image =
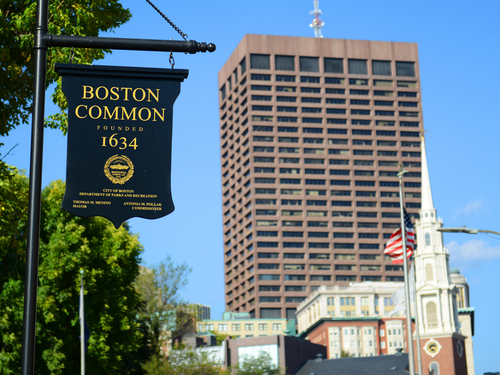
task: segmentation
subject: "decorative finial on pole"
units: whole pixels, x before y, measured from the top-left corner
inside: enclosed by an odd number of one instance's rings
[[[321,10],[319,8],[319,2],[318,0],[314,0],[314,10],[310,12],[310,14],[315,16],[315,17],[309,27],[313,27],[315,32],[315,37],[318,38],[323,38],[323,37],[321,33],[321,28],[324,26],[324,22],[320,19],[320,15],[322,14]]]

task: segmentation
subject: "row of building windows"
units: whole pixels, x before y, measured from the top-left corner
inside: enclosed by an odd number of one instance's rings
[[[280,137],[276,137],[279,143],[298,143],[301,139],[303,144],[322,144],[324,143],[330,145],[349,145],[349,139],[333,138],[314,138],[306,137],[302,138],[294,137]],[[373,140],[369,139],[352,139],[351,142],[353,146],[374,146]],[[376,146],[383,147],[397,147],[397,141],[377,140]],[[253,136],[253,142],[274,142],[274,136]],[[400,146],[405,147],[420,148],[420,142],[412,142],[402,141]],[[372,135],[372,130],[358,130],[352,129],[352,135]],[[410,135],[413,136],[418,137],[420,133],[414,133],[417,135]],[[256,147],[260,146],[254,146],[254,152]]]
[[[357,298],[351,297],[327,297],[327,306],[335,306],[335,300],[338,299],[337,303],[341,306],[356,306],[356,302]],[[392,298],[386,297],[375,297],[374,300],[375,307],[379,306],[379,304],[383,302],[384,306],[393,306]],[[361,306],[369,306],[369,297],[359,297],[359,301]],[[364,334],[372,334],[371,329],[367,333],[365,330]],[[350,334],[355,335],[354,330]],[[343,333],[346,335],[349,333],[345,332]],[[358,336],[360,333],[358,329]],[[381,336],[385,336],[382,333]]]
[[[332,211],[332,217],[341,218],[353,218],[353,211]],[[283,227],[303,227],[303,221],[289,220],[282,220],[281,223]],[[256,226],[263,226],[278,227],[278,220],[256,220]],[[356,213],[358,218],[378,218],[378,212],[369,212],[364,211]],[[328,221],[307,221],[307,227],[328,227]],[[396,219],[399,218],[399,212],[382,212],[382,218],[392,218]],[[352,227],[351,222],[332,222],[332,227]],[[419,219],[420,215],[417,213],[409,213],[409,216],[413,219]],[[307,216],[320,216],[314,214],[312,212]],[[226,225],[230,225],[230,220],[224,224]],[[389,223],[384,227],[385,228],[390,228]]]
[[[324,132],[328,134],[347,134],[347,129],[333,129],[302,127],[302,134],[323,134]],[[299,133],[299,127],[278,126],[276,130],[280,133]],[[253,131],[260,132],[273,132],[275,128],[273,126],[265,125],[253,125]],[[382,120],[375,120],[375,126],[392,127],[396,126],[396,121]],[[420,126],[419,122],[407,121],[399,121],[399,127],[412,127],[417,128]],[[371,120],[359,120],[351,119],[351,125],[360,125],[369,126],[372,124]],[[339,124],[347,124],[347,119],[329,119],[332,120],[336,120],[340,121]],[[224,139],[226,134],[221,137]]]
[[[347,222],[341,221],[343,222],[332,222],[332,228],[353,228],[353,221]],[[381,224],[377,222],[358,222],[357,225],[358,228],[378,228]],[[278,237],[278,231],[257,231],[257,237]],[[303,232],[283,232],[281,237],[303,237]],[[328,236],[326,234],[317,232],[308,232],[308,237],[322,237],[327,238]],[[329,222],[312,222],[313,224],[307,226],[312,227],[327,227]],[[392,229],[396,228],[395,223],[382,223],[382,228],[387,229]],[[390,218],[395,218],[392,214]]]
[[[320,138],[302,137],[280,136],[276,139],[281,143],[298,143],[301,139],[303,143],[318,144],[323,144],[323,142],[330,144],[340,144],[347,145],[349,140],[340,138]],[[275,136],[264,135],[253,135],[253,142],[275,142]],[[373,131],[371,130],[361,129],[351,129],[351,135],[373,136]],[[396,131],[376,130],[375,135],[380,136],[397,136]],[[401,131],[400,134],[403,137],[420,137],[420,132],[415,132]],[[372,140],[362,140],[354,139],[352,141],[354,145],[372,145]],[[377,146],[395,146],[397,145],[396,141],[382,141],[381,140],[377,141]],[[403,143],[404,141],[400,144],[404,147],[420,147],[420,142]]]
[[[325,175],[329,171],[329,175],[350,175],[353,171],[355,176],[375,176],[376,171],[372,170],[356,170],[352,171],[351,169],[330,169],[330,170],[314,168],[304,168],[304,174],[321,175]],[[292,175],[300,174],[302,170],[301,168],[282,168],[266,167],[254,166],[254,173],[264,173],[275,174],[277,171],[280,174],[294,174]],[[394,171],[378,171],[378,175],[381,177],[397,177],[398,172]],[[420,178],[422,173],[418,172],[408,172],[405,176],[405,178]]]
[[[281,297],[277,296],[262,296],[260,297],[259,298],[259,302],[262,303],[281,303]],[[307,297],[285,297],[285,303],[299,303],[303,302],[306,298]]]
[[[272,92],[274,86],[274,91],[280,93],[294,93],[298,92],[308,94],[321,94],[323,89],[325,94],[338,95],[346,95],[346,89],[336,88],[307,87],[301,86],[299,91],[297,91],[297,86],[280,86],[262,85],[252,84],[249,88],[253,91],[259,91]],[[363,96],[367,96],[371,94],[371,90],[365,89],[349,89],[348,93],[351,95]],[[373,96],[392,97],[394,92],[393,91],[377,90],[373,90]],[[284,102],[296,102],[295,97],[286,95],[288,96],[277,96],[277,101]],[[416,97],[409,95],[398,95],[398,97]],[[336,104],[343,104],[341,103],[335,103],[333,97],[331,103]],[[315,102],[313,98],[310,98],[308,102]],[[224,106],[220,107],[223,111]],[[328,104],[328,97],[326,101]],[[243,101],[241,105],[244,105]]]
[[[281,164],[321,164],[319,165],[325,164],[325,159],[319,158],[304,158],[302,161],[301,158],[284,158],[280,157],[277,161]],[[267,157],[255,156],[253,161],[256,163],[275,163],[275,157],[265,156]],[[331,159],[327,161],[331,165],[350,165],[350,159]],[[374,160],[353,160],[353,166],[374,166]],[[398,161],[390,161],[378,160],[378,166],[385,167],[399,167]],[[411,168],[421,168],[421,162],[410,162],[404,161],[403,166]],[[417,143],[414,147],[419,147],[420,143]],[[222,166],[226,169],[228,163]],[[379,142],[393,142],[391,141],[377,141]],[[408,145],[404,145],[407,147],[412,147]],[[401,142],[403,144],[409,142]],[[381,145],[385,145],[385,143],[381,143]]]
[[[276,178],[261,178],[257,177],[254,179],[256,184],[276,184]],[[298,185],[302,184],[301,179],[281,178],[279,182],[281,184],[287,184]],[[376,181],[355,180],[354,186],[363,186],[372,187],[376,186]],[[350,186],[352,181],[348,180],[330,180],[330,185],[335,186]],[[327,185],[327,180],[319,180],[305,179],[305,185]],[[379,185],[382,187],[397,187],[399,186],[397,181],[379,181]],[[420,188],[422,183],[415,182],[404,182],[404,186],[410,188]]]
[[[313,189],[305,189],[305,196],[327,196],[327,190]],[[302,195],[304,194],[302,189],[280,189],[281,195]],[[276,194],[277,189],[271,188],[255,188],[255,194],[263,194],[272,195]],[[354,191],[348,190],[331,190],[330,193],[333,196],[350,196]],[[356,197],[376,197],[376,192],[374,191],[356,191]],[[383,197],[398,198],[400,193],[396,192],[388,192],[382,191],[379,196]],[[405,198],[420,198],[422,193],[407,192],[405,194]],[[291,203],[291,200],[283,200],[282,204],[299,205],[302,203]],[[395,184],[393,185],[384,185],[384,187],[399,187]],[[271,200],[268,204],[275,204],[277,203]],[[228,206],[230,201],[228,201],[223,205]],[[412,184],[411,187],[415,187]],[[264,201],[262,204],[266,204]],[[317,203],[312,203],[313,205]]]
[[[335,260],[356,260],[356,256],[358,255],[360,261],[379,261],[382,259],[385,261],[391,261],[391,257],[387,255],[373,254],[334,254],[333,256]],[[259,252],[257,257],[260,259],[279,259],[281,253],[284,259],[306,259],[306,253],[293,253],[263,252]],[[330,260],[332,255],[331,253],[308,253],[309,257],[308,258],[312,260]],[[359,244],[361,250],[374,249],[379,249],[379,244]],[[392,265],[391,271],[402,271],[402,266],[396,266]]]
[[[289,82],[294,83],[296,82],[312,84],[321,84],[321,76],[300,76],[300,80],[297,80],[297,76],[293,75],[282,75],[278,74],[274,76],[274,82]],[[393,80],[386,80],[374,79],[371,81],[369,79],[359,78],[349,78],[347,81],[349,85],[369,86],[370,82],[372,83],[374,87],[393,87]],[[266,81],[271,82],[272,78],[272,74],[266,74],[258,73],[256,74],[252,73],[249,78],[253,81]],[[324,77],[324,84],[332,84],[345,85],[346,81],[345,78],[339,77]],[[397,87],[412,88],[416,88],[416,81],[396,81]],[[414,91],[407,91],[411,93]]]
[[[267,274],[259,274],[259,280],[264,281],[281,281],[281,275]],[[310,275],[309,281],[332,281],[332,275]],[[284,281],[306,281],[306,275],[284,275]],[[335,281],[357,281],[357,275],[335,275]],[[366,275],[361,275],[360,277],[361,281],[382,281],[382,276]],[[403,281],[403,277],[399,276],[386,276],[385,279],[387,281],[396,281],[398,282]]]
[[[288,103],[297,103],[297,96],[287,95],[285,96],[276,95],[275,99],[277,102]],[[323,102],[323,98],[316,96],[312,97],[300,96],[300,103],[309,103],[320,104]],[[363,96],[371,95],[372,91],[364,89],[349,89],[348,94],[352,95]],[[417,92],[407,91],[397,91],[397,98],[418,98]],[[388,98],[394,97],[394,91],[382,90],[373,90],[373,96],[380,96]],[[273,96],[264,94],[252,94],[251,99],[255,101],[272,101]],[[346,89],[334,88],[336,89],[325,87],[325,94],[338,95],[346,95]],[[327,104],[345,104],[347,99],[335,97],[330,98],[326,97],[324,102]],[[297,92],[297,87],[293,86],[276,86],[276,91],[281,92],[292,93]],[[254,91],[272,91],[272,86],[264,85],[251,85],[251,89]],[[302,87],[300,92],[305,93],[310,92],[316,94],[321,93],[321,88]],[[246,98],[241,102],[240,106],[244,106],[248,100]],[[227,106],[226,102],[220,108],[222,112]],[[379,105],[383,105],[384,100],[380,100]],[[229,111],[233,110],[231,105]],[[353,100],[362,100],[360,99],[350,99]],[[389,100],[389,102],[394,102],[393,100]]]
[[[297,113],[299,108],[294,106],[277,106],[276,109],[277,112],[292,112]],[[300,110],[303,113],[322,113],[323,108],[319,107],[301,107]],[[269,105],[252,105],[252,111],[273,111],[273,106]],[[372,105],[370,100],[355,100],[351,99],[349,104],[351,105],[368,106]],[[375,106],[383,106],[390,107],[394,106],[394,101],[379,101],[375,100],[374,103]],[[402,107],[418,107],[418,102],[396,102],[397,106]],[[327,108],[325,113],[339,113]]]
[[[282,210],[281,216],[297,216],[320,217],[328,217],[328,211],[306,211],[306,215],[303,215],[303,211],[295,210]],[[276,210],[266,210],[268,211],[275,211],[273,212],[264,212],[265,210],[261,210],[256,215],[263,216],[268,215],[273,216],[280,215]],[[350,213],[349,217],[352,217],[352,211],[332,211],[332,217],[337,217],[342,216],[337,212],[344,212],[346,218],[348,213]],[[367,218],[373,218],[372,212],[364,213],[366,212],[357,212],[358,217]],[[272,220],[257,220],[258,223],[257,226],[261,226],[263,223],[272,223]],[[350,224],[341,225],[337,225],[336,223],[331,225],[334,227],[340,227],[345,228]],[[338,206],[350,206],[350,204],[338,204]],[[383,228],[391,228],[391,226],[387,225]],[[375,207],[375,205],[370,205],[369,207]],[[363,207],[368,207],[368,206],[357,205]],[[300,226],[302,226],[302,222],[300,222]],[[386,217],[390,217],[388,214]],[[396,218],[395,216],[392,218]],[[395,208],[397,207],[393,206]]]
[[[278,74],[274,76],[274,82],[285,82],[294,83],[296,82],[312,84],[321,84],[321,76],[300,76],[300,80],[297,80],[297,76],[293,75],[282,75]],[[373,87],[393,87],[395,81],[391,80],[386,80],[374,79],[372,80],[360,78],[348,78],[347,83],[350,85],[369,86],[371,81]],[[272,78],[272,74],[264,74],[260,73],[258,74],[251,74],[249,78],[253,81],[264,81],[271,82]],[[326,84],[345,85],[346,79],[341,77],[324,77],[324,83]],[[403,88],[416,88],[418,82],[414,81],[396,81],[396,87]],[[400,91],[403,93],[407,92],[409,95],[401,95],[399,96],[413,97],[417,96],[415,91]]]
[[[327,249],[330,248],[330,243],[324,242],[317,243],[311,242],[305,244],[304,242],[284,242],[281,244],[283,248],[304,248],[306,244],[310,248],[322,249],[323,248]],[[336,232],[332,234],[334,239],[354,239],[354,233],[350,232]],[[256,246],[259,248],[279,248],[279,242],[258,241]],[[362,239],[379,239],[379,233],[358,233],[357,238]],[[386,234],[390,237],[390,233],[384,233],[383,239],[386,239]]]
[[[299,56],[298,59],[300,72],[320,72],[320,61],[324,62],[322,71],[326,73],[344,73],[344,58],[333,58],[325,57],[321,60],[319,57]],[[265,54],[250,54],[250,69],[271,70],[271,55]],[[287,55],[274,55],[274,70],[295,71],[295,65],[296,57]],[[391,76],[392,72],[393,62],[385,60],[370,60],[371,64],[371,74],[376,75]],[[347,59],[347,70],[349,74],[368,74],[368,66],[369,64],[367,59]],[[395,61],[396,76],[411,77],[415,77],[415,63],[407,61]],[[242,76],[246,71],[246,57],[244,57],[240,63],[240,68]]]
[[[274,86],[274,91],[284,93],[294,93],[299,92],[301,93],[322,94],[322,87],[300,86],[277,86],[257,84],[251,84],[249,88],[253,91],[273,91]],[[346,89],[340,88],[332,88],[324,87],[324,94],[339,95],[346,95]],[[366,96],[371,95],[372,90],[368,89],[351,89],[348,90],[349,95]],[[375,90],[374,88],[372,96],[393,97],[394,91],[382,90]],[[296,102],[295,97],[287,95],[288,96],[277,96],[277,101],[286,102]],[[418,96],[411,95],[416,92],[408,92],[398,91],[398,97],[414,98]],[[306,98],[305,102],[315,102],[318,98],[311,97],[308,101]],[[300,87],[299,91],[296,90]],[[328,97],[326,102],[328,103]],[[244,105],[243,101],[241,105]],[[336,104],[342,104],[341,102]]]
[[[322,113],[323,108],[319,107],[301,107],[300,109],[302,113]],[[298,112],[298,107],[290,106],[277,106],[276,109],[277,112]],[[273,111],[273,106],[269,105],[252,105],[252,111]],[[370,100],[357,100],[351,99],[349,104],[351,105],[368,106],[372,105]],[[418,107],[418,102],[396,102],[396,105],[400,107]],[[390,107],[394,106],[394,101],[379,101],[375,100],[374,103],[375,106],[383,106]],[[338,113],[336,112],[332,112],[327,109],[326,113]],[[338,99],[339,102],[342,99]]]
[[[257,227],[274,227],[278,226],[278,220],[257,220]],[[282,221],[282,225],[286,227],[302,227],[303,223],[302,221],[287,221]],[[333,245],[335,249],[354,249],[354,244],[337,244],[337,243]],[[310,243],[308,248],[328,248],[330,244],[320,243]],[[358,233],[359,237],[357,238],[362,238],[366,239],[373,238],[378,238],[378,233],[375,233],[372,238],[370,235],[372,233]],[[341,218],[341,214],[346,216],[343,217],[352,217],[352,211],[336,211],[335,214],[340,214],[336,216]],[[333,238],[354,238],[354,235],[351,236],[351,232],[346,234],[341,234],[333,235]],[[278,247],[278,243],[270,243],[260,242],[260,247]],[[295,244],[288,244],[283,247],[303,247],[303,244],[299,245]],[[383,238],[386,239],[392,235],[389,233],[383,233]],[[415,217],[419,214],[414,214]],[[319,222],[314,222],[315,224]]]
[[[243,324],[239,323],[231,324],[231,331],[241,331],[242,325],[245,331],[254,331],[254,327],[254,323],[249,323]],[[205,331],[214,331],[215,326],[211,323],[204,324],[200,323],[198,325],[198,331],[203,331],[205,328]],[[228,332],[228,324],[217,324],[217,332]],[[268,323],[260,323],[259,324],[255,324],[258,328],[259,331],[268,331]],[[282,331],[282,323],[274,323],[271,325],[273,331]]]
[[[377,218],[379,214],[378,212],[372,212],[363,211],[355,213],[358,218]],[[353,217],[353,211],[332,211],[332,217]],[[328,221],[307,221],[307,227],[328,227]],[[396,219],[400,218],[400,212],[382,212],[381,215],[382,218]],[[332,227],[347,228],[352,227],[352,222],[344,221],[340,222],[332,221]],[[277,226],[277,221],[269,220],[257,220],[257,226]],[[282,226],[302,226],[304,222],[300,221],[283,221]],[[322,215],[316,213],[324,211],[307,211],[307,216],[328,216],[321,214]],[[392,223],[382,223],[383,228],[392,228]],[[419,213],[409,213],[409,216],[413,218],[419,218]],[[290,216],[303,216],[301,215],[287,215]]]
[[[324,100],[320,97],[301,97],[300,102],[304,103],[308,103],[321,104]],[[276,99],[277,102],[286,102],[297,103],[297,97],[293,96],[277,96]],[[270,95],[252,95],[251,98],[254,101],[271,101],[273,97]],[[325,101],[326,104],[346,104],[346,99],[338,98],[326,98]],[[374,90],[374,96],[383,96],[392,97],[394,93],[393,91],[380,91]],[[398,92],[398,97],[413,98],[417,97],[417,92]],[[387,101],[375,100],[374,103],[376,105],[388,105],[392,106],[395,101]],[[360,99],[351,99],[350,102],[352,104],[356,104]],[[417,106],[419,102],[409,102],[414,104],[410,104],[410,106]],[[364,102],[371,102],[368,100],[362,100],[360,101],[364,103],[361,105],[369,105]],[[356,90],[356,94],[359,95],[357,91]],[[363,95],[368,94],[364,92]],[[406,103],[405,101],[400,103]]]
[[[388,157],[397,157],[400,152],[402,157],[421,158],[421,152],[409,151],[401,151],[378,150],[376,154],[377,156]],[[325,155],[325,148],[309,148],[303,147],[302,154]],[[299,147],[279,147],[277,149],[278,153],[284,153],[295,154],[302,153]],[[374,150],[358,149],[352,149],[352,156],[374,156]],[[252,151],[262,153],[275,153],[275,147],[271,146],[254,146]],[[346,156],[351,154],[350,149],[327,149],[329,155],[342,155]]]
[[[280,215],[279,214],[278,210],[274,209],[256,209],[256,215],[263,216],[267,215],[272,216]],[[281,210],[281,216],[303,216],[303,210]],[[377,207],[378,203],[374,201],[356,201],[356,207]],[[353,206],[352,201],[343,201],[331,201],[331,206],[333,207],[340,206],[349,207]],[[399,202],[381,202],[380,206],[384,208],[400,208]],[[321,201],[308,201],[308,206],[327,206],[327,201]],[[406,207],[411,208],[421,208],[421,203],[406,203]],[[285,205],[299,205],[299,201],[286,201]],[[309,213],[317,211],[308,211],[308,216],[315,216],[314,214],[310,215]]]
[[[302,199],[281,199],[281,206],[302,206]],[[279,200],[273,199],[256,199],[254,204],[261,205],[267,205],[276,206],[278,201]],[[326,206],[328,205],[327,201],[323,200],[311,200],[307,199],[305,204],[308,206]],[[356,197],[376,197],[376,192],[372,191],[356,191]],[[337,196],[350,196],[353,191],[347,190],[332,190],[331,194]],[[398,198],[400,193],[394,192],[380,191],[380,196],[384,198],[390,197],[391,198]],[[419,198],[421,193],[405,193],[405,196],[411,198]],[[321,192],[325,192],[325,190],[315,190]],[[228,201],[227,204],[228,206],[230,201]]]
[[[332,269],[332,264],[309,264],[309,270],[319,270],[328,271]],[[258,269],[276,270],[280,270],[280,264],[274,263],[258,263]],[[357,271],[357,265],[345,264],[337,264],[334,269],[342,271]],[[283,264],[283,270],[306,270],[306,265],[304,264]],[[360,271],[382,271],[382,265],[360,265],[359,267]],[[396,272],[403,271],[403,268],[399,266],[391,266],[387,265],[389,266],[385,266],[385,271]]]
[[[276,122],[294,123],[298,123],[299,121],[304,124],[322,124],[324,119],[322,118],[310,117],[306,117],[276,116]],[[375,116],[388,117],[392,117],[396,116],[403,117],[419,117],[419,112],[400,111],[397,114],[395,111],[375,110]],[[261,122],[274,122],[274,116],[264,115],[252,115],[252,121]],[[350,114],[352,115],[371,116],[371,110],[350,109]],[[332,114],[338,114],[347,115],[347,110],[345,109],[327,109],[325,113]],[[328,119],[327,117],[326,122],[332,124],[337,119]]]

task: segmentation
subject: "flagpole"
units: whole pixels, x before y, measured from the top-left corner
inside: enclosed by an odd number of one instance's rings
[[[402,164],[400,164],[400,170],[398,174],[399,182],[400,207],[401,223],[402,250],[404,274],[405,296],[406,314],[407,328],[408,348],[409,370],[410,375],[415,375],[415,367],[413,345],[412,328],[410,296],[408,277],[407,245],[406,236],[406,227],[404,215],[402,180],[404,173],[409,173],[404,168]]]
[[[80,309],[79,313],[80,317],[80,328],[81,348],[81,375],[85,375],[85,333],[84,310],[84,288],[83,275],[84,271],[82,270],[80,271],[81,277],[80,300]]]
[[[419,328],[419,314],[417,301],[416,286],[416,273],[415,270],[411,276],[413,279],[414,286],[413,291],[413,299],[415,302],[415,312],[416,334],[417,356],[418,369],[418,373],[419,375],[423,375],[421,353],[420,339]],[[413,264],[414,266],[415,264],[415,260]],[[413,265],[413,269],[415,268]]]

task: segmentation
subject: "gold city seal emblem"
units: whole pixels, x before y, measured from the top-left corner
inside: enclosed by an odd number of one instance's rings
[[[129,180],[133,176],[134,170],[134,166],[131,160],[127,157],[123,155],[114,155],[107,160],[104,167],[104,172],[106,176],[112,183],[117,184],[123,184]]]

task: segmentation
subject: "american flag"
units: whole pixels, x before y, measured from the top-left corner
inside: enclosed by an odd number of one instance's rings
[[[403,263],[403,253],[402,249],[403,245],[402,236],[402,231],[400,227],[392,234],[385,247],[384,254],[391,256],[393,264],[399,264]],[[409,216],[405,209],[403,207],[404,213],[404,219],[406,230],[406,234],[407,256],[408,258],[413,254],[415,241],[415,234],[414,229]]]

